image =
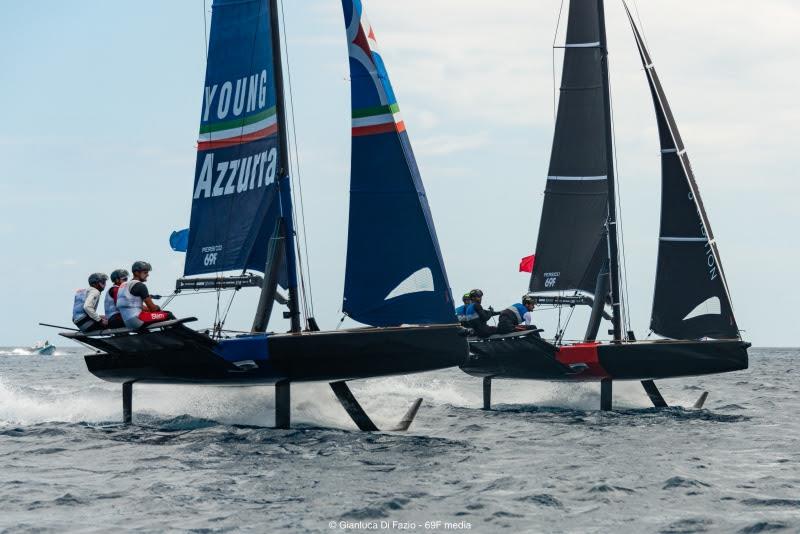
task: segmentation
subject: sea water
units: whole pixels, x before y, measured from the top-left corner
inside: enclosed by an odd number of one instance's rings
[[[81,349],[60,350],[53,356],[32,356],[23,349],[0,349],[0,531],[107,532],[113,530],[227,532],[454,532],[800,532],[800,349],[751,349],[751,369],[731,374],[657,382],[671,409],[653,409],[638,383],[615,383],[613,413],[599,413],[599,386],[516,381],[494,381],[495,411],[481,411],[481,381],[454,370],[352,383],[355,394],[380,427],[395,425],[416,396],[426,399],[409,432],[358,432],[325,384],[292,386],[292,430],[273,430],[273,392],[271,387],[224,388],[138,385],[134,387],[135,425],[121,427],[121,386],[99,380],[86,372]],[[690,408],[705,389],[711,393],[703,411]]]

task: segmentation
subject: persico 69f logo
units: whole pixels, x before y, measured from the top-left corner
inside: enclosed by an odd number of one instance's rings
[[[213,246],[202,247],[201,252],[205,255],[203,260],[204,266],[208,267],[216,265],[218,258],[219,252],[221,252],[223,247],[222,245],[217,245]]]
[[[544,280],[544,288],[552,288],[556,286],[558,277],[560,276],[560,272],[549,272],[543,274]]]

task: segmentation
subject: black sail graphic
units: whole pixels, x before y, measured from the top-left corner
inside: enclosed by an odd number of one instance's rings
[[[651,329],[657,334],[674,339],[721,338],[739,338],[739,333],[733,312],[729,293],[718,250],[684,145],[649,53],[629,11],[628,15],[639,50],[653,98],[660,136],[662,171],[662,202],[656,279],[651,324]]]
[[[548,176],[536,250],[536,259],[529,288],[533,292],[580,290],[590,293],[594,291],[597,275],[608,254],[605,236],[605,227],[608,216],[608,194],[604,100],[603,95],[598,0],[572,0],[570,4],[559,102]]]

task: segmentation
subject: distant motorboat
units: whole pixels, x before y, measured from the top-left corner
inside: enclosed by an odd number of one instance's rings
[[[33,354],[49,356],[54,354],[56,350],[55,346],[49,343],[50,342],[46,340],[39,342],[28,349]]]

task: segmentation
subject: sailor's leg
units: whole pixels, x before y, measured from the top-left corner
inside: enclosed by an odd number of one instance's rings
[[[609,378],[601,380],[601,405],[600,409],[603,411],[608,411],[612,410],[612,380]]]
[[[122,386],[123,414],[123,424],[132,424],[132,406],[133,386],[133,382],[125,382]]]
[[[290,399],[290,382],[287,380],[275,383],[275,428],[282,429],[286,429],[290,428],[290,408],[291,404]]]
[[[483,377],[483,410],[491,410],[491,399],[492,381],[492,377]]]

